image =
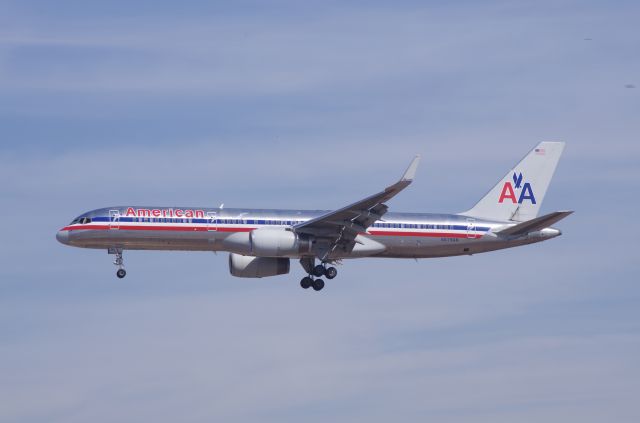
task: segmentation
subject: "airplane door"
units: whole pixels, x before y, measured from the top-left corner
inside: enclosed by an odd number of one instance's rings
[[[110,210],[109,213],[109,225],[110,229],[119,229],[120,218],[120,214],[119,210]]]
[[[207,212],[206,217],[207,215],[207,230],[210,231],[217,231],[217,213],[215,212]]]
[[[475,230],[475,219],[467,218],[467,238],[474,238],[476,237]]]

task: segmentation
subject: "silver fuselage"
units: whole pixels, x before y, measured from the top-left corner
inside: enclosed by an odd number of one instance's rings
[[[78,247],[102,249],[145,250],[233,251],[224,241],[235,234],[247,233],[259,228],[288,228],[324,214],[327,211],[193,208],[128,206],[98,209],[81,215],[58,232],[57,239],[62,243]],[[361,257],[366,256],[396,258],[423,258],[467,255],[524,245],[552,238],[561,234],[559,230],[549,228],[524,236],[512,238],[496,235],[494,231],[510,226],[515,223],[484,220],[453,214],[393,213],[389,212],[360,235],[384,245],[384,251],[371,254],[359,254],[356,247],[352,253],[330,257],[336,259]],[[291,259],[302,255],[290,255]]]

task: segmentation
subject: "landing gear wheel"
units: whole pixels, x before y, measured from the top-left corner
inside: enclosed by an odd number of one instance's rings
[[[309,277],[305,277],[300,281],[300,285],[303,289],[307,289],[312,286],[314,280]]]
[[[313,275],[317,277],[320,277],[324,275],[325,269],[323,265],[319,264],[320,265],[316,265],[313,269]]]
[[[116,274],[119,279],[126,277],[126,272],[124,268],[123,251],[121,248],[114,248],[116,247],[107,249],[108,254],[111,254],[115,255],[115,261],[112,263],[118,267]]]
[[[315,291],[319,291],[323,289],[325,285],[324,281],[321,279],[317,279],[313,281],[313,285],[312,286]]]
[[[334,279],[337,275],[337,269],[334,267],[327,267],[324,272],[324,276],[328,279]]]

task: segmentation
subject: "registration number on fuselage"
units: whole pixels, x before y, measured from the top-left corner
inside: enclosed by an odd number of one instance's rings
[[[459,242],[459,240],[458,238],[442,237],[441,240],[443,242]]]

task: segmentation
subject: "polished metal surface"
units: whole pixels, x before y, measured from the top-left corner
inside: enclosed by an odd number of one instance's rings
[[[410,185],[416,173],[419,157],[413,160],[400,180],[377,193],[335,210],[236,209],[179,207],[121,206],[103,208],[84,213],[59,231],[55,238],[63,244],[86,248],[106,249],[117,253],[117,259],[122,261],[121,252],[125,250],[167,250],[224,251],[245,256],[288,259],[299,258],[310,266],[318,259],[322,262],[361,257],[422,258],[468,255],[534,243],[557,237],[561,232],[548,226],[568,216],[570,211],[555,212],[536,217],[563,148],[563,143],[542,142],[536,147],[469,211],[461,214],[389,213],[387,202]],[[283,268],[278,260],[254,260],[245,262],[236,257],[234,272],[259,275],[278,274]]]
[[[286,229],[290,230],[297,224],[328,213],[324,211],[232,209],[199,208],[212,218],[197,222],[177,222],[177,218],[156,218],[175,221],[128,221],[133,216],[126,217],[127,207],[109,207],[85,213],[77,218],[89,218],[92,222],[87,224],[76,223],[57,233],[58,242],[79,247],[104,249],[113,248],[148,250],[233,251],[250,255],[250,250],[241,251],[231,248],[225,248],[225,239],[236,236],[248,238],[249,231],[259,228]],[[551,232],[544,236],[508,239],[495,235],[492,230],[509,226],[514,224],[475,219],[459,215],[406,213],[387,213],[382,220],[374,222],[368,230],[358,235],[368,240],[357,244],[351,253],[331,255],[332,259],[370,256],[404,258],[421,258],[473,254],[541,241],[559,235],[559,231]],[[368,243],[377,246],[384,246],[384,252],[375,247],[370,247],[371,254],[363,253]],[[433,229],[415,229],[411,225],[419,225]],[[386,225],[391,228],[377,228],[378,223]],[[180,209],[176,208],[150,208],[161,210]],[[270,223],[266,224],[255,224],[256,220]],[[290,254],[292,258],[308,255]],[[135,217],[136,220],[148,219]]]

